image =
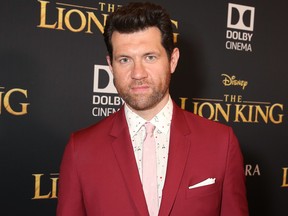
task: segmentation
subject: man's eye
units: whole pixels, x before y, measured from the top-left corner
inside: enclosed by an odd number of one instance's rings
[[[120,64],[121,63],[125,63],[129,62],[129,59],[127,58],[123,58],[119,59]]]
[[[148,61],[152,61],[156,60],[156,56],[152,55],[148,55],[147,57],[146,55],[146,60]]]

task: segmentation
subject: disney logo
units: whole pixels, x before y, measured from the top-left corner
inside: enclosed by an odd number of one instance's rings
[[[230,76],[226,74],[222,74],[220,75],[225,77],[224,78],[222,82],[224,85],[225,86],[241,86],[243,90],[244,90],[247,85],[248,85],[248,81],[241,80],[237,80],[235,75],[231,76]]]

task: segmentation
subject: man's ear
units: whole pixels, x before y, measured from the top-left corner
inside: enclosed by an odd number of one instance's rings
[[[108,64],[110,70],[113,74],[112,64],[112,61],[109,55],[107,55],[106,58],[106,60]]]
[[[180,55],[180,52],[178,48],[174,48],[174,49],[171,55],[170,66],[171,74],[172,72],[173,74],[176,69]]]

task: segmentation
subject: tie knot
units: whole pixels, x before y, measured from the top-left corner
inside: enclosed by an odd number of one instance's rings
[[[152,123],[148,122],[146,122],[145,125],[147,135],[152,135],[155,128],[155,127]]]

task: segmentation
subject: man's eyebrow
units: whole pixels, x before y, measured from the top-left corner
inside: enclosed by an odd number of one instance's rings
[[[160,55],[160,53],[156,51],[150,51],[146,53],[144,53],[144,56],[151,55]]]
[[[125,54],[117,54],[119,55],[114,55],[114,58],[121,58],[126,57],[124,58],[129,58],[129,56]]]

